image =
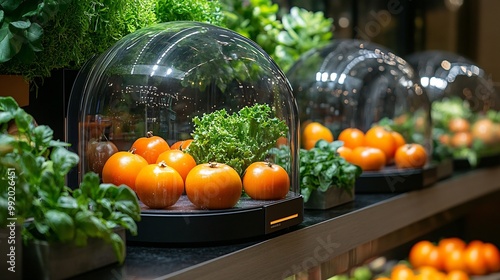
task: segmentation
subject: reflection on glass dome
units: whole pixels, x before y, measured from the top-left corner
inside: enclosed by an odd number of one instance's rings
[[[354,127],[366,132],[374,123],[398,126],[406,140],[424,144],[429,151],[432,147],[430,137],[431,130],[430,123],[430,104],[428,98],[423,89],[417,82],[413,68],[404,60],[382,47],[372,43],[356,40],[337,40],[326,47],[306,53],[300,59],[287,74],[298,102],[301,122],[315,121],[324,124],[337,136],[343,129]]]
[[[84,125],[79,135],[80,153],[86,155],[87,143],[94,139],[105,139],[114,143],[119,150],[128,150],[136,139],[145,136],[148,131],[163,138],[171,145],[178,141],[191,138],[194,130],[194,119],[216,111],[226,110],[228,114],[238,113],[241,109],[258,104],[266,104],[272,109],[271,115],[286,123],[288,131],[286,145],[291,146],[290,171],[292,182],[296,183],[295,158],[296,131],[298,124],[297,107],[288,81],[277,65],[253,42],[229,30],[198,22],[169,22],[142,29],[122,39],[88,66],[83,88],[76,89],[81,97],[81,111],[78,122]],[[88,171],[87,158],[82,158],[81,172]]]
[[[421,85],[425,88],[431,102],[452,97],[459,97],[463,100],[468,101],[471,111],[476,112],[483,112],[496,107],[498,100],[492,83],[486,72],[475,63],[464,57],[454,53],[442,51],[427,51],[415,53],[407,57],[407,61],[414,67],[420,80]]]

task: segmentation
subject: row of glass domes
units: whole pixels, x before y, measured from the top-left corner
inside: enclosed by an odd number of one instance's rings
[[[82,87],[74,89],[73,95],[81,99],[79,122],[86,122],[104,118],[112,124],[105,129],[106,138],[114,140],[118,147],[128,147],[134,139],[144,135],[151,130],[171,143],[188,138],[193,129],[193,118],[217,110],[224,109],[231,113],[250,105],[260,103],[269,105],[273,108],[275,116],[285,121],[289,128],[288,146],[297,148],[299,122],[316,121],[323,123],[335,134],[346,127],[356,127],[365,131],[374,123],[387,119],[394,121],[403,119],[411,126],[419,128],[413,132],[428,149],[432,149],[430,103],[448,96],[456,96],[474,103],[475,110],[486,110],[494,107],[497,98],[487,76],[482,69],[473,63],[457,55],[440,52],[429,52],[416,54],[405,60],[385,48],[372,43],[355,40],[336,40],[326,47],[306,53],[296,63],[286,75],[260,47],[253,42],[229,30],[201,23],[191,22],[170,22],[140,30],[124,38],[83,70]],[[84,149],[92,133],[83,130],[79,135],[80,149]]]

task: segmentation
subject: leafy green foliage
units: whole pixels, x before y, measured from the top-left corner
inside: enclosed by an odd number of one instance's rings
[[[360,167],[347,162],[346,160],[338,155],[337,149],[343,145],[343,141],[337,141],[329,142],[321,140],[316,143],[315,147],[309,150],[301,149],[299,153],[300,161],[299,165],[301,193],[306,203],[314,190],[324,192],[332,187],[343,189],[350,192],[354,188],[356,179],[361,175],[362,171]]]
[[[221,25],[222,21],[222,14],[220,4],[218,1],[194,0],[158,0],[156,7],[156,14],[160,22],[181,21],[181,20],[188,21],[193,21],[204,22],[216,25]]]
[[[265,160],[271,148],[275,146],[276,142],[279,137],[286,137],[288,132],[288,128],[285,122],[273,116],[271,108],[266,104],[257,104],[251,107],[244,107],[239,112],[229,115],[225,109],[218,110],[208,114],[204,114],[202,118],[196,117],[193,118],[194,128],[192,135],[194,140],[186,151],[194,157],[197,163],[217,162],[226,164],[232,167],[241,175],[243,172],[252,162]]]
[[[288,71],[301,55],[313,48],[321,47],[329,43],[333,35],[333,20],[330,18],[326,18],[322,12],[313,12],[297,7],[292,7],[289,13],[283,15],[281,21],[278,16],[279,10],[279,6],[270,0],[255,0],[243,1],[221,0],[224,16],[224,23],[226,27],[237,32],[259,44],[276,62],[284,72]]]
[[[272,55],[272,56],[278,63],[285,72],[289,70],[294,63],[298,60],[301,55],[314,48],[320,48],[329,43],[333,36],[332,29],[333,23],[333,19],[329,18],[325,18],[323,12],[312,12],[302,8],[296,7],[292,7],[289,13],[283,16],[282,21],[284,30],[280,32],[277,39],[278,43]]]
[[[36,52],[42,51],[43,47],[41,41],[43,33],[43,26],[59,14],[64,12],[71,0],[34,0],[30,1],[10,0],[0,1],[0,63],[8,61],[16,56],[22,58],[23,63],[34,59]]]
[[[277,39],[279,34],[283,29],[282,23],[278,20],[277,15],[280,7],[276,4],[273,4],[271,0],[254,0],[244,1],[222,0],[221,2],[223,7],[224,23],[226,27],[254,41],[258,44],[269,54],[274,53],[275,46],[278,44]]]
[[[184,0],[182,1],[166,0],[30,0],[26,1],[14,0],[0,1],[0,5],[4,11],[0,11],[0,57],[5,56],[10,59],[0,59],[0,74],[18,74],[23,75],[28,79],[39,77],[49,77],[52,70],[61,68],[78,69],[89,59],[105,51],[123,37],[136,30],[160,22],[178,20],[191,20],[204,21],[215,24],[221,22],[219,1]],[[21,12],[23,5],[28,5],[33,10],[25,16]],[[24,37],[14,36],[13,30],[18,30]],[[16,13],[7,11],[6,8],[15,9]],[[10,22],[14,22],[19,27],[14,27]],[[44,12],[50,8],[51,13]],[[16,5],[22,2],[21,7]]]
[[[113,245],[119,261],[123,263],[125,245],[123,241],[113,230],[118,226],[122,226],[133,234],[137,233],[136,221],[140,220],[140,210],[137,198],[134,192],[126,186],[116,186],[108,184],[100,184],[98,175],[94,173],[85,174],[79,188],[73,191],[65,185],[65,175],[80,162],[78,155],[66,149],[67,143],[53,140],[53,132],[47,125],[36,126],[32,117],[19,107],[12,97],[0,97],[0,181],[0,226],[5,226],[8,222],[7,218],[16,218],[18,224],[23,224],[23,238],[27,241],[32,239],[45,240],[51,242],[70,242],[82,246],[86,244],[89,237],[101,238]],[[17,125],[18,135],[11,135],[7,133],[8,126],[13,124]]]
[[[472,116],[472,113],[467,102],[464,102],[461,98],[457,97],[450,97],[452,98],[447,98],[440,101],[436,101],[432,103],[431,113],[434,127],[439,128],[448,128],[448,125],[451,119],[456,118],[462,118],[470,120]]]

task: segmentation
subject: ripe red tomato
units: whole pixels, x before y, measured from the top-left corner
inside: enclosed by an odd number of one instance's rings
[[[288,193],[290,186],[290,181],[289,176],[285,169],[279,165],[266,162],[255,162],[248,166],[243,175],[243,188],[246,194],[253,199],[260,200],[275,200],[284,198]]]
[[[144,204],[150,208],[157,209],[166,208],[173,205],[177,202],[184,191],[184,182],[180,174],[176,170],[162,162],[158,164],[150,164],[140,170],[136,178],[135,186],[137,195]]]
[[[186,195],[191,202],[197,207],[203,209],[225,209],[234,207],[238,202],[242,192],[242,182],[238,173],[231,167],[225,164],[212,162],[213,163],[207,163],[199,164],[192,169],[186,177],[185,186]]]
[[[140,156],[131,152],[120,151],[112,155],[106,162],[103,168],[102,173],[102,181],[105,183],[111,183],[117,186],[123,184],[128,186],[133,190],[135,190],[135,185],[136,177],[142,168],[148,165],[147,161]]]
[[[148,132],[146,137],[142,137],[137,139],[132,145],[131,149],[134,153],[143,157],[150,164],[156,163],[157,157],[162,153],[170,148],[167,142],[162,138],[158,136],[153,136],[152,132]]]
[[[169,166],[176,170],[180,174],[184,182],[189,171],[197,165],[195,160],[190,154],[186,153],[181,150],[173,149],[175,150],[168,150],[160,154],[157,159],[157,163],[164,162]]]

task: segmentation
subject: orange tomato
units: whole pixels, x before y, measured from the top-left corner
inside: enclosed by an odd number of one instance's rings
[[[484,243],[483,246],[483,255],[489,272],[496,272],[500,271],[500,252],[498,248],[494,244],[490,243]]]
[[[286,137],[282,137],[282,136],[278,138],[276,142],[276,146],[279,147],[283,145],[287,145],[288,143],[288,139]]]
[[[392,268],[390,277],[391,279],[392,280],[408,280],[413,279],[414,275],[415,275],[412,269],[407,266],[403,264],[397,264]]]
[[[443,270],[449,272],[457,270],[463,271],[467,271],[467,269],[464,260],[464,248],[457,248],[451,250],[444,256],[443,257]]]
[[[396,150],[396,146],[397,144],[395,140],[390,131],[380,126],[374,126],[367,131],[365,135],[365,145],[369,147],[377,148],[384,152],[386,159],[387,163],[391,161],[395,154]]]
[[[103,168],[102,173],[102,181],[105,183],[110,183],[115,185],[119,185],[123,184],[126,185],[135,191],[135,185],[136,177],[142,168],[148,165],[148,162],[142,157],[131,152],[120,151],[112,155],[106,162]]]
[[[438,138],[439,142],[444,145],[448,145],[447,146],[451,145],[451,136],[448,134],[441,134]]]
[[[468,272],[473,275],[483,275],[488,273],[488,269],[486,261],[483,254],[483,242],[477,240],[475,241],[471,241],[467,246],[464,252],[464,261]]]
[[[472,125],[471,132],[474,139],[478,139],[484,143],[486,145],[490,145],[494,144],[498,142],[497,136],[497,132],[496,130],[498,129],[494,122],[489,119],[485,118],[486,119],[481,119],[477,121]]]
[[[242,193],[242,182],[238,173],[231,167],[225,164],[212,162],[213,163],[207,163],[199,164],[192,169],[186,177],[185,186],[186,195],[191,202],[197,207],[203,209],[225,209],[234,207],[237,203]]]
[[[431,266],[440,269],[442,266],[442,262],[440,257],[438,248],[434,244],[427,240],[423,240],[414,244],[410,250],[409,257],[409,261],[414,268],[417,268],[425,266]]]
[[[157,163],[164,162],[169,166],[176,170],[182,177],[183,181],[185,181],[187,175],[190,171],[193,168],[197,165],[196,161],[190,154],[186,153],[181,150],[173,149],[175,150],[168,150],[160,154],[157,159]]]
[[[137,139],[133,144],[131,148],[136,154],[142,156],[150,164],[156,163],[157,157],[163,152],[170,149],[168,143],[162,138],[158,136],[153,136],[152,132],[148,132],[146,137],[142,137]]]
[[[470,125],[469,121],[463,118],[457,117],[455,118],[453,118],[449,121],[448,126],[449,131],[453,133],[461,132],[465,132],[469,131],[470,127]]]
[[[339,140],[344,142],[344,147],[346,147],[352,149],[364,145],[365,137],[364,132],[356,128],[346,128],[339,134],[338,139]]]
[[[360,167],[365,171],[374,171],[381,170],[385,166],[386,162],[386,157],[384,153],[380,149],[376,148],[368,147],[356,147],[352,152],[350,159],[350,163],[351,163]]]
[[[398,168],[422,168],[426,164],[427,160],[427,153],[424,147],[419,144],[414,143],[412,144],[406,144],[398,148],[395,155],[394,159],[395,163]]]
[[[453,134],[451,138],[450,139],[450,144],[451,146],[456,148],[465,147],[469,147],[471,146],[473,141],[472,134],[469,132],[458,132],[454,134]]]
[[[467,273],[461,270],[455,270],[448,272],[446,276],[445,280],[469,280],[469,277]]]
[[[391,134],[396,144],[396,149],[406,144],[406,140],[404,138],[400,133],[395,131],[391,131]]]
[[[302,135],[302,147],[307,150],[311,149],[315,146],[316,142],[322,139],[328,142],[332,142],[334,139],[333,135],[329,129],[325,126],[317,122],[309,122],[304,128]]]
[[[461,250],[465,249],[466,245],[467,245],[465,241],[459,238],[455,237],[447,237],[449,238],[444,238],[439,241],[438,246],[439,251],[441,255],[441,256],[445,257],[449,255],[453,250]]]
[[[275,200],[284,198],[288,193],[290,186],[290,180],[287,171],[281,166],[267,162],[254,162],[248,166],[243,175],[243,188],[246,194],[253,199],[260,200]]]
[[[185,140],[181,140],[176,142],[170,146],[170,149],[184,150],[188,148],[193,140],[194,139],[187,139]]]
[[[415,278],[413,279],[419,279],[423,280],[425,279],[432,280],[436,280],[445,279],[445,274],[441,272],[438,268],[431,266],[425,265],[427,266],[422,266],[415,270]]]
[[[350,162],[353,150],[349,148],[344,146],[342,146],[337,149],[337,153],[343,158],[347,161]]]
[[[173,205],[177,202],[184,191],[184,182],[180,174],[174,169],[163,162],[158,163],[160,164],[151,164],[141,169],[136,178],[135,186],[135,190],[139,198],[144,204],[150,208],[157,209],[166,208]]]

